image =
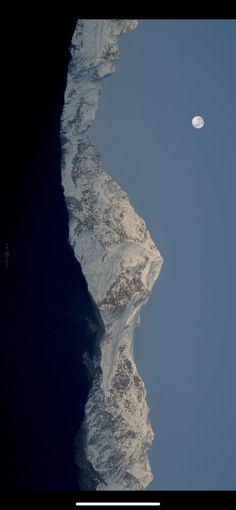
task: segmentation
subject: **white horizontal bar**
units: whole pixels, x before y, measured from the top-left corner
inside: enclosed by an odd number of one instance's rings
[[[114,502],[76,502],[76,506],[143,506],[141,507],[150,506],[160,506],[160,502],[118,502],[120,503]]]

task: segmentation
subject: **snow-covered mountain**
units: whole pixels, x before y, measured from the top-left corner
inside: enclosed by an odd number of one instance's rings
[[[144,384],[139,375],[133,357],[133,340],[135,327],[138,323],[141,309],[147,300],[160,271],[163,260],[152,240],[144,222],[134,210],[124,190],[103,170],[100,155],[90,141],[87,131],[94,120],[102,87],[102,79],[115,71],[113,60],[120,56],[117,42],[121,35],[137,27],[137,22],[132,20],[79,20],[71,43],[71,61],[69,65],[64,107],[61,120],[62,166],[62,181],[70,218],[70,242],[87,280],[89,289],[100,311],[105,327],[105,333],[96,350],[93,361],[86,352],[83,360],[94,378],[85,410],[85,420],[76,438],[77,458],[80,486],[85,490],[142,490],[151,482],[152,475],[147,454],[152,442],[153,434],[148,418],[148,409]]]

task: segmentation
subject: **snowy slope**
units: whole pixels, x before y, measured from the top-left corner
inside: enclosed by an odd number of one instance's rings
[[[92,362],[94,375],[93,383],[86,406],[84,423],[76,438],[80,486],[85,490],[142,490],[151,482],[152,476],[147,454],[152,442],[153,434],[148,418],[148,408],[145,400],[146,391],[133,360],[133,335],[141,310],[148,298],[160,271],[163,260],[152,240],[144,222],[133,209],[126,194],[120,187],[102,168],[101,158],[89,138],[87,132],[95,117],[102,86],[102,79],[115,71],[113,60],[119,56],[118,40],[121,35],[137,27],[137,22],[128,20],[79,20],[73,37],[64,107],[61,120],[62,166],[62,179],[70,220],[70,242],[74,249],[75,255],[80,262],[91,293],[99,308],[105,327],[105,334]]]

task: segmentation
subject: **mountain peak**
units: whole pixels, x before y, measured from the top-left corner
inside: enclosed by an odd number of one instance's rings
[[[115,71],[113,60],[119,56],[118,40],[121,35],[137,27],[137,22],[133,20],[79,20],[72,41],[64,108],[61,120],[62,162],[62,179],[70,220],[70,242],[87,280],[89,289],[100,311],[105,330],[93,360],[93,381],[85,410],[85,419],[76,439],[80,486],[85,490],[142,490],[151,482],[152,476],[147,453],[153,439],[153,433],[148,418],[148,409],[144,384],[139,375],[133,357],[133,341],[134,331],[139,319],[140,311],[146,302],[163,263],[163,259],[151,238],[144,221],[135,211],[129,201],[127,194],[102,168],[101,158],[86,133],[94,120],[101,91],[101,80]]]

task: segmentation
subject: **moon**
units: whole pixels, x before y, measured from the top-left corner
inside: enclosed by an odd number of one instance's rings
[[[204,121],[203,117],[199,116],[194,116],[192,119],[192,126],[197,129],[199,129],[203,127],[204,125]]]

